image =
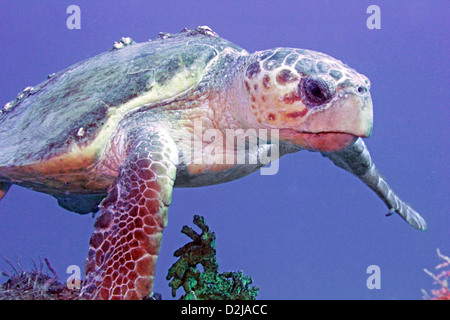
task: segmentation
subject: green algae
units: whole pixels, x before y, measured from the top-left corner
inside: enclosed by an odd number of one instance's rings
[[[260,289],[256,286],[250,287],[253,282],[252,278],[244,275],[242,271],[234,272],[224,272],[219,275],[219,268],[216,256],[216,234],[210,230],[203,217],[194,215],[193,223],[200,228],[201,233],[199,234],[187,225],[182,228],[181,232],[193,240],[174,252],[174,256],[179,258],[171,267],[168,272],[167,280],[172,279],[169,284],[172,289],[172,296],[175,297],[178,289],[182,287],[186,293],[180,297],[180,300],[255,300]],[[200,265],[204,270],[199,270]]]

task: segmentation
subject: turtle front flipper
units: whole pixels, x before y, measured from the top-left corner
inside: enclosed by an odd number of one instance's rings
[[[90,299],[142,299],[148,296],[152,289],[157,257],[159,252],[163,229],[167,222],[167,210],[171,200],[172,189],[176,173],[173,157],[177,154],[174,142],[162,132],[147,132],[129,135],[125,161],[120,166],[118,179],[109,187],[107,196],[100,205],[101,212],[95,224],[95,230],[91,238],[89,251],[85,269],[86,279],[81,294]]]
[[[360,137],[353,145],[341,151],[330,153],[322,153],[332,160],[334,164],[348,171],[356,176],[379,195],[378,196],[383,200],[390,210],[388,216],[396,212],[406,221],[415,228],[421,230],[426,230],[427,228],[425,220],[411,207],[400,199],[394,192],[384,179],[379,173],[363,140]]]
[[[0,199],[1,201],[4,196],[5,196],[12,184],[8,182],[0,182]]]

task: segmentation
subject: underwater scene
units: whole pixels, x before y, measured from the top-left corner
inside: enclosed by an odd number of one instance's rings
[[[449,114],[449,6],[447,1],[267,0],[207,1],[169,1],[0,0],[0,85],[0,272],[0,299],[110,299],[331,300],[403,300],[450,299],[447,280],[450,275]],[[41,287],[31,294],[30,280]]]

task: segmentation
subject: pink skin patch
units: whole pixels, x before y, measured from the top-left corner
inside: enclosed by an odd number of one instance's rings
[[[305,108],[301,111],[297,111],[291,112],[286,115],[289,118],[296,118],[303,117],[308,113],[308,109],[306,108]]]
[[[344,133],[329,132],[315,133],[302,133],[289,129],[280,130],[280,137],[282,140],[286,140],[304,149],[313,151],[328,152],[333,152],[341,150],[347,147],[353,143],[357,138],[356,136],[350,134]]]
[[[247,92],[250,92],[250,86],[248,82],[246,81],[245,80],[245,85]]]
[[[299,92],[296,90],[293,91],[288,93],[283,96],[283,99],[284,103],[289,104],[287,105],[293,104],[293,103],[301,100],[301,96]]]

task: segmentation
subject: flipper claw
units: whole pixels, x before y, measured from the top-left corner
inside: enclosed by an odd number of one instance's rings
[[[389,212],[385,215],[387,217],[392,216],[395,212],[395,208],[391,208]]]

